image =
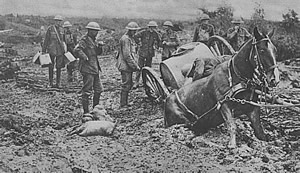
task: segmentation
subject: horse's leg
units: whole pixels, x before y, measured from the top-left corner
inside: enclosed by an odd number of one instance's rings
[[[261,124],[260,117],[260,107],[254,107],[252,112],[247,113],[247,115],[250,120],[256,137],[261,140],[266,141],[266,137]]]
[[[221,113],[223,117],[230,134],[230,140],[228,146],[228,148],[233,149],[231,148],[236,148],[236,125],[235,123],[233,114],[231,110],[227,104],[225,103],[224,103],[221,108]]]

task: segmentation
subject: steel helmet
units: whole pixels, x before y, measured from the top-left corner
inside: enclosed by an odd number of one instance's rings
[[[63,27],[71,27],[72,25],[69,21],[65,21],[63,25]]]
[[[202,14],[200,17],[200,21],[206,20],[210,20],[210,17],[206,14]]]
[[[147,26],[150,27],[158,27],[157,23],[154,21],[150,21]]]
[[[54,20],[63,21],[63,17],[60,15],[56,15],[54,18]]]
[[[244,23],[244,22],[241,17],[238,17],[234,18],[231,22],[231,23],[236,24],[240,24]]]
[[[140,28],[136,22],[132,22],[128,23],[128,25],[126,27],[126,29],[131,30],[139,30]]]
[[[94,22],[89,22],[85,28],[94,30],[98,30],[99,32],[100,28],[100,27],[98,23]]]
[[[163,25],[164,26],[168,26],[173,27],[173,26],[172,22],[168,21],[165,21]]]

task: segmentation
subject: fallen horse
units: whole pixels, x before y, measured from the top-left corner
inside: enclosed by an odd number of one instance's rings
[[[255,27],[254,32],[254,37],[244,44],[241,48],[238,53],[234,55],[232,59],[217,66],[211,75],[205,78],[197,80],[188,85],[186,85],[173,92],[167,97],[164,105],[165,113],[164,117],[166,128],[175,124],[184,124],[197,134],[204,133],[209,129],[217,126],[225,122],[230,134],[229,148],[236,148],[236,126],[234,118],[245,113],[251,122],[256,137],[261,140],[267,140],[260,121],[260,107],[251,104],[247,104],[244,100],[256,102],[258,101],[259,96],[255,90],[259,90],[263,92],[267,92],[269,87],[275,87],[279,81],[279,74],[276,59],[276,48],[273,44],[270,39],[274,32],[274,30],[267,35],[262,34]]]

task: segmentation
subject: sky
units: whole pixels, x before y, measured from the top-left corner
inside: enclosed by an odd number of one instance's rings
[[[250,18],[258,4],[265,10],[265,18],[269,20],[282,21],[282,14],[287,13],[289,9],[293,9],[300,15],[300,0],[0,0],[0,14],[10,14],[8,13],[18,14],[41,15],[41,16],[54,15],[58,14],[69,17],[73,16],[92,17],[100,17],[104,16],[113,17],[142,18],[154,18],[165,19],[182,20],[195,19],[199,12],[198,8],[204,7],[210,10],[213,10],[220,6],[229,5],[234,8],[234,16],[246,18]]]

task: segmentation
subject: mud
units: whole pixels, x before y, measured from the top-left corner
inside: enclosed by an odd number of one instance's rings
[[[263,113],[262,118],[264,128],[270,140],[267,142],[259,141],[255,136],[248,120],[236,119],[238,127],[238,149],[230,150],[226,148],[229,137],[225,126],[221,126],[206,133],[190,140],[193,135],[189,130],[179,126],[174,126],[167,129],[163,127],[163,117],[161,105],[152,102],[145,96],[143,88],[139,88],[131,92],[129,101],[133,103],[132,107],[126,110],[119,110],[120,80],[120,75],[114,66],[114,60],[111,56],[99,57],[103,72],[101,78],[103,82],[104,90],[101,97],[107,111],[118,123],[113,135],[109,137],[98,136],[86,137],[81,137],[77,135],[67,136],[73,127],[81,123],[82,110],[80,103],[80,75],[73,84],[66,83],[66,70],[62,72],[63,78],[62,87],[76,86],[74,92],[57,91],[46,88],[47,84],[47,69],[41,68],[31,62],[30,58],[21,62],[21,72],[26,72],[25,76],[32,75],[36,78],[45,90],[36,90],[29,85],[18,85],[17,80],[1,81],[0,91],[0,172],[18,172],[22,173],[57,172],[67,173],[88,172],[96,173],[101,172],[300,172],[299,113],[283,108],[279,108],[266,110],[262,109]],[[22,57],[32,57],[37,49],[32,45],[20,46]],[[300,92],[289,88],[288,94],[299,98]]]

